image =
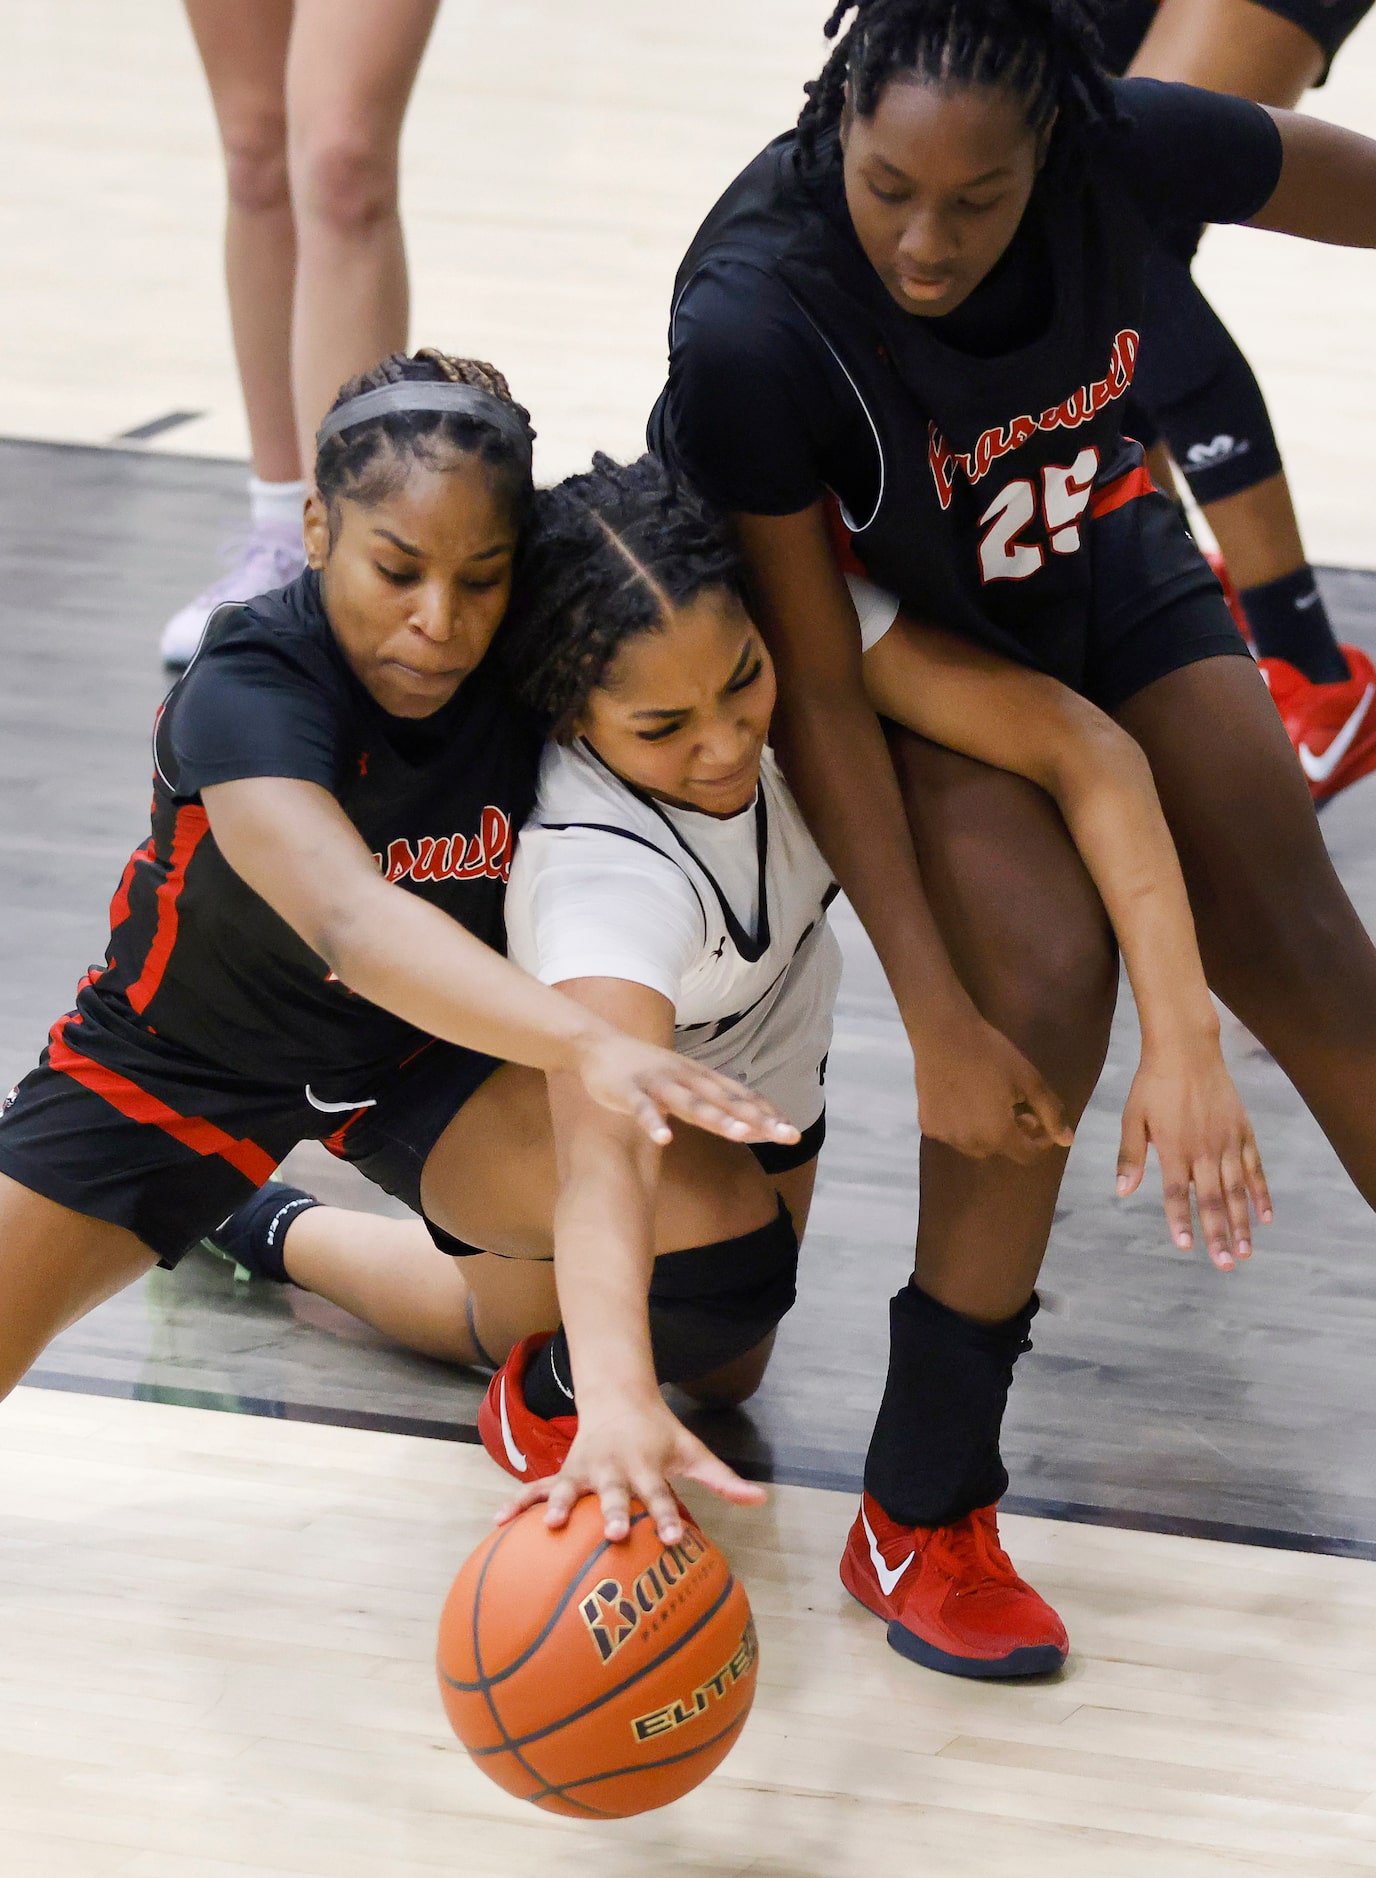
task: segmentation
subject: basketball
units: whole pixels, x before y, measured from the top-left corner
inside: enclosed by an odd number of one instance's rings
[[[534,1506],[484,1540],[463,1566],[447,1598],[440,1623],[438,1669],[442,1697],[453,1729],[479,1768],[505,1790],[551,1812],[584,1818],[624,1817],[663,1806],[697,1786],[724,1758],[745,1724],[756,1684],[757,1645],[749,1601],[721,1553],[690,1519],[679,1542],[665,1544],[642,1506],[633,1501],[631,1530],[624,1542],[607,1542],[597,1497],[584,1496],[561,1531],[547,1529],[544,1505]]]

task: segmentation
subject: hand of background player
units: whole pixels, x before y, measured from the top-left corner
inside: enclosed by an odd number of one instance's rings
[[[974,1159],[1004,1156],[1027,1165],[1049,1146],[1069,1147],[1074,1137],[1061,1103],[1029,1060],[971,1006],[968,1014],[933,1036],[912,1037],[921,1132]]]
[[[642,1403],[619,1402],[585,1411],[580,1395],[579,1429],[560,1474],[526,1485],[500,1512],[497,1523],[504,1523],[534,1504],[547,1501],[546,1524],[553,1529],[565,1525],[578,1498],[595,1492],[601,1501],[606,1539],[613,1541],[625,1538],[630,1530],[629,1503],[633,1497],[645,1505],[663,1542],[674,1543],[683,1536],[683,1517],[668,1482],[671,1478],[692,1479],[734,1504],[759,1504],[767,1497],[763,1488],[741,1478],[681,1424],[657,1392]]]
[[[1216,1042],[1207,1039],[1187,1049],[1145,1051],[1124,1109],[1116,1189],[1120,1197],[1135,1192],[1143,1179],[1149,1142],[1156,1149],[1162,1172],[1164,1210],[1176,1246],[1188,1250],[1194,1243],[1191,1209],[1192,1188],[1208,1256],[1220,1271],[1230,1271],[1251,1253],[1251,1211],[1263,1225],[1273,1220],[1272,1202],[1250,1120],[1228,1072]]]
[[[670,1115],[732,1141],[795,1144],[800,1132],[769,1103],[731,1079],[669,1050],[640,1041],[609,1025],[584,1045],[575,1071],[590,1096],[604,1107],[631,1117],[650,1140],[664,1146],[672,1138],[665,1117]]]

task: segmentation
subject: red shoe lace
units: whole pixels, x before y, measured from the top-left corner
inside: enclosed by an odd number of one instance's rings
[[[996,1520],[993,1508],[981,1508],[940,1531],[942,1548],[956,1568],[952,1575],[958,1579],[957,1596],[985,1589],[1002,1588],[1018,1583],[1017,1574],[1008,1556],[998,1541]]]

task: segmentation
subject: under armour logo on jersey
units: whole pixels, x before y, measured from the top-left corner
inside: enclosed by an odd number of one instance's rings
[[[360,779],[367,777],[368,771],[369,754],[365,751],[358,754],[358,775]]]

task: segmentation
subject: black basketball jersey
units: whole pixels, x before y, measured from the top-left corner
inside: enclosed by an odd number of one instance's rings
[[[199,792],[204,786],[256,776],[302,778],[329,789],[366,842],[385,877],[426,899],[496,950],[504,950],[503,898],[516,834],[532,803],[541,739],[533,718],[510,699],[495,660],[480,665],[443,709],[423,721],[394,718],[382,711],[349,669],[326,619],[315,574],[308,572],[286,589],[217,615],[197,656],[161,708],[154,732],[155,777],[150,838],[132,855],[111,907],[111,935],[105,966],[86,981],[78,998],[82,1051],[98,1057],[102,1035],[134,1023],[233,1072],[271,1083],[307,1085],[322,1104],[347,1099],[420,1046],[422,1033],[354,993],[228,865],[216,845]]]
[[[1180,87],[1138,80],[1118,87],[1127,116],[1075,163],[1055,147],[1011,247],[963,306],[940,320],[909,313],[894,302],[863,253],[849,220],[835,140],[805,165],[791,133],[770,145],[725,193],[694,240],[676,281],[669,383],[650,422],[650,445],[718,502],[747,512],[756,508],[743,468],[769,449],[748,434],[757,421],[788,429],[787,409],[801,414],[789,447],[815,459],[772,496],[763,475],[758,512],[786,512],[831,489],[865,570],[914,613],[1080,685],[1098,620],[1135,606],[1143,616],[1211,579],[1166,499],[1153,492],[1137,446],[1123,439],[1120,403],[1132,380],[1140,329],[1144,258],[1153,244],[1152,177],[1140,174],[1177,117],[1186,133],[1203,121],[1224,158],[1197,190],[1214,218],[1245,219],[1268,198],[1279,171],[1279,134],[1260,108]],[[1145,139],[1130,114],[1138,106],[1151,127]],[[1109,583],[1100,564],[1110,544],[1115,566]]]

